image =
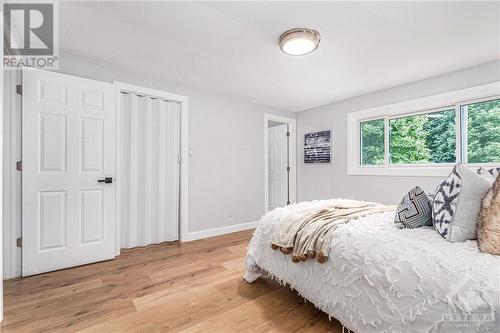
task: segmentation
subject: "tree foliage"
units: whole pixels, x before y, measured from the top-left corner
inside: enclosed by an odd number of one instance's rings
[[[379,119],[377,120],[369,121],[361,123],[362,154],[362,165],[380,165],[384,163],[384,119]]]
[[[456,144],[455,121],[455,110],[448,110],[446,111],[429,114],[423,128],[427,134],[426,139],[426,144],[430,151],[429,162],[434,163],[456,163]]]
[[[393,119],[389,122],[390,130],[390,140],[389,144],[390,148],[390,163],[395,164],[424,163],[430,159],[430,150],[427,145],[426,139],[427,134],[423,127],[427,121],[427,115],[419,115],[417,116],[413,116]]]
[[[469,163],[500,162],[500,99],[493,101],[473,104],[466,106],[467,110],[467,116],[468,120],[467,133],[468,148],[467,150]]]

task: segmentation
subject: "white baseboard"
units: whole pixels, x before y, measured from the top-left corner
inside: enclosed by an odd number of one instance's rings
[[[183,242],[196,240],[211,237],[217,236],[230,233],[251,229],[256,228],[258,224],[258,220],[254,222],[250,222],[227,226],[203,230],[192,232],[188,232],[187,237],[181,241]]]

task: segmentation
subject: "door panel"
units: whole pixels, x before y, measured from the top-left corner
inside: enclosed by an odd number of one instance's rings
[[[67,227],[66,210],[66,191],[53,191],[49,192],[39,192],[40,218],[40,249],[41,251],[49,249],[62,248],[66,247],[66,231]]]
[[[81,126],[82,130],[82,139],[81,143],[82,147],[82,171],[102,171],[104,162],[103,150],[104,144],[104,122],[102,119],[84,118],[83,117]]]
[[[82,89],[81,92],[81,102],[83,107],[89,108],[97,110],[103,110],[104,106],[104,96],[103,91]]]
[[[104,204],[103,189],[95,189],[93,190],[85,190],[81,191],[81,210],[82,214],[81,219],[82,235],[81,240],[82,244],[86,243],[102,241],[103,239],[104,211],[103,212]]]
[[[54,82],[40,80],[42,81],[39,81],[40,89],[39,93],[40,99],[41,104],[45,103],[50,106],[50,105],[55,103],[60,104],[66,105],[67,97],[67,88],[66,84],[61,84]]]
[[[98,183],[99,178],[113,177],[114,169],[114,89],[112,84],[51,72],[26,68],[23,73],[22,155],[23,164],[22,177],[22,233],[23,237],[22,258],[22,272],[23,276],[114,258],[115,237],[114,228],[114,184]]]
[[[65,115],[41,113],[40,116],[40,126],[39,130],[40,136],[41,161],[40,171],[66,171],[66,129],[67,123]]]

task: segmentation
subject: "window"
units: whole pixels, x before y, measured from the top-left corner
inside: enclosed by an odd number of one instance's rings
[[[467,123],[467,128],[464,134],[466,145],[466,156],[463,157],[463,160],[469,163],[483,163],[500,162],[500,99],[470,104],[461,106],[462,119]]]
[[[362,121],[360,126],[361,130],[361,165],[380,165],[384,164],[384,120],[382,119],[369,121],[363,122]]]
[[[371,109],[348,114],[348,174],[368,175],[372,174],[385,175],[447,175],[455,162],[497,166],[500,162],[500,82],[490,84]]]

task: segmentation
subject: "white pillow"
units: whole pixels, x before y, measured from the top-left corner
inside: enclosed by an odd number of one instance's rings
[[[482,198],[492,185],[495,179],[491,174],[487,172],[479,174],[462,164],[457,164],[447,179],[438,186],[433,202],[433,210],[432,214],[434,227],[442,237],[452,242],[458,242],[477,238],[477,217],[480,210]]]

